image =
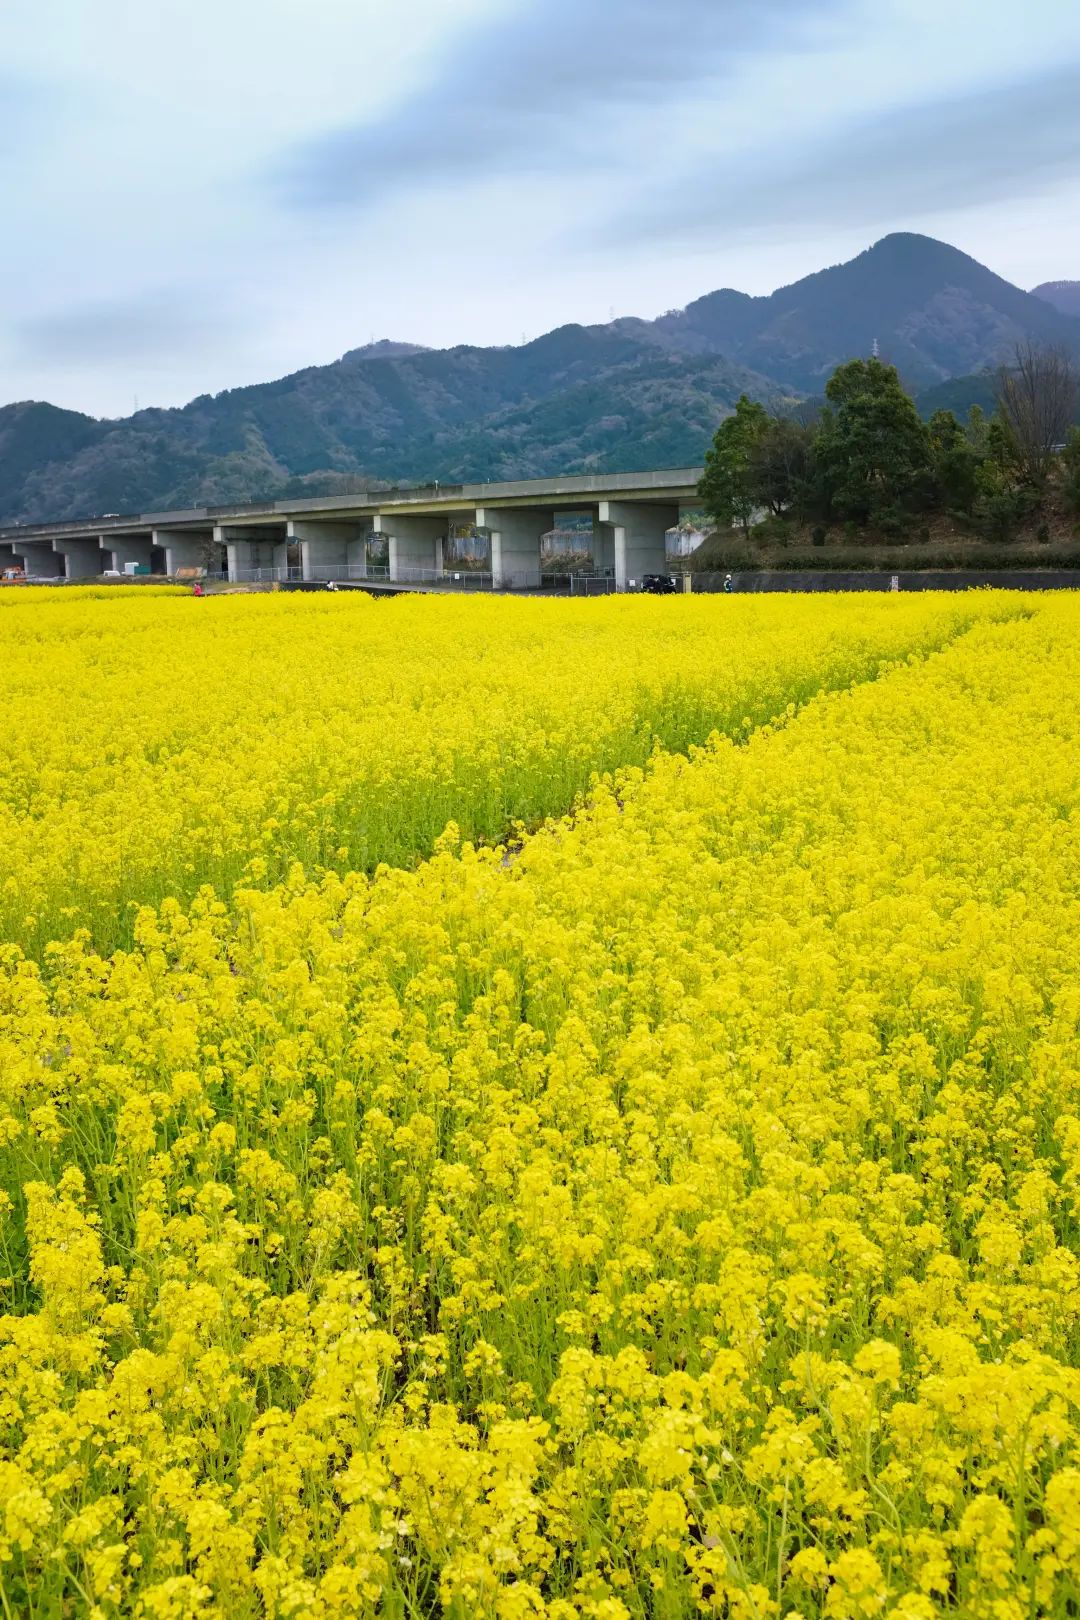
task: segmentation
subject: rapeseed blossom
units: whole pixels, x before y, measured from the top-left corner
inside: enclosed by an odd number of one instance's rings
[[[414,865],[452,820],[468,838],[496,841],[518,822],[529,826],[570,809],[598,775],[647,761],[655,745],[679,752],[717,729],[738,738],[825,688],[873,676],[882,663],[936,647],[979,616],[1016,609],[968,599],[866,603],[854,621],[842,603],[741,598],[722,616],[707,599],[658,603],[626,598],[590,602],[406,598],[376,603],[360,593],[193,598],[148,588],[29,588],[0,597],[0,702],[9,722],[0,763],[0,845],[7,857],[0,892],[0,935],[39,957],[46,944],[87,926],[103,948],[131,945],[135,909],[175,896],[188,903],[206,882],[226,897],[237,882],[279,882],[298,860],[309,874]]]
[[[771,603],[722,644],[730,602],[695,603],[692,625],[725,647],[707,687],[681,671],[694,725],[725,690],[725,726],[628,759],[561,815],[487,845],[463,834],[477,810],[460,775],[452,824],[412,865],[305,866],[278,849],[233,886],[137,905],[124,949],[71,928],[31,956],[9,942],[0,972],[0,1227],[7,1310],[0,1322],[0,1589],[7,1612],[106,1616],[424,1616],[622,1620],[714,1614],[742,1620],[1067,1616],[1080,1607],[1080,988],[1080,611],[1071,598],[822,604]],[[679,604],[618,604],[610,617],[543,618],[616,700],[636,629],[650,646]],[[509,680],[524,608],[454,606],[463,665],[501,657]],[[237,616],[236,635],[308,623]],[[326,633],[347,636],[334,604]]]

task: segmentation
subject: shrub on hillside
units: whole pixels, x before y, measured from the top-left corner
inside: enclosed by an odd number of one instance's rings
[[[1023,527],[1033,516],[1039,505],[1038,496],[1030,487],[1021,486],[1012,488],[1001,487],[982,496],[976,506],[971,525],[980,537],[998,543],[1007,542],[1016,538]]]
[[[1080,428],[1073,427],[1070,432],[1061,457],[1064,475],[1062,490],[1063,501],[1067,511],[1073,516],[1080,516]]]

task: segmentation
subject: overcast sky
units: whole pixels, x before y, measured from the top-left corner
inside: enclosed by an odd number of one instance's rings
[[[425,343],[519,343],[565,321],[660,313],[722,285],[761,293],[852,255],[892,229],[921,230],[954,243],[1021,285],[1080,276],[1080,0],[637,0],[96,0],[0,0],[0,170],[4,216],[0,276],[0,401],[34,397],[108,416],[281,375],[383,336]]]

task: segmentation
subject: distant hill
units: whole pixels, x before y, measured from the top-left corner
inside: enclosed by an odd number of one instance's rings
[[[457,481],[697,463],[717,423],[744,391],[764,400],[776,394],[777,384],[717,355],[672,356],[608,328],[565,327],[520,348],[425,351],[384,358],[348,358],[271,383],[197,399],[181,410],[145,410],[121,421],[102,421],[34,402],[0,408],[0,519],[22,521],[233,502],[287,494],[344,492],[360,478]]]
[[[1080,319],[1080,281],[1061,280],[1043,283],[1032,290],[1033,294],[1051,305],[1060,312]]]
[[[1080,353],[1080,320],[1003,280],[960,251],[924,236],[889,236],[856,258],[762,297],[721,289],[654,321],[627,317],[598,326],[565,325],[521,347],[431,349],[388,340],[352,349],[334,364],[306,369],[274,382],[200,397],[181,409],[148,409],[117,421],[102,421],[35,401],[0,408],[0,519],[25,521],[348,490],[368,479],[477,480],[697,463],[717,423],[743,392],[769,402],[818,394],[837,363],[878,346],[915,392],[995,366],[1021,339],[1064,344]]]
[[[347,361],[353,361],[367,359],[378,359],[397,358],[430,352],[425,346],[412,343],[381,339],[349,351],[342,358]]]
[[[916,396],[916,403],[921,415],[927,419],[938,409],[950,410],[962,421],[976,404],[987,417],[993,415],[997,407],[996,391],[997,381],[995,372],[987,370],[976,374],[951,379],[920,391]]]
[[[955,378],[920,391],[916,396],[915,401],[921,415],[927,420],[938,409],[949,409],[960,419],[964,419],[973,406],[978,406],[987,417],[993,415],[997,407],[997,372],[988,370],[976,374]],[[1080,425],[1080,409],[1076,419]]]
[[[1005,358],[1021,339],[1061,343],[1080,351],[1080,320],[1048,306],[1044,299],[1019,289],[957,249],[922,235],[899,233],[887,237],[848,263],[820,271],[768,296],[754,298],[728,289],[707,295],[678,314],[662,317],[654,326],[686,347],[721,351],[755,369],[815,393],[836,365],[854,355],[867,353],[876,339],[883,357],[895,365],[913,392],[955,375],[970,374]]]

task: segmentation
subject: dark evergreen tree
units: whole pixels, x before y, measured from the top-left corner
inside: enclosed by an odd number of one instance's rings
[[[895,368],[875,359],[857,359],[839,367],[826,385],[827,407],[814,449],[818,486],[831,515],[863,526],[871,523],[891,525],[928,505],[932,498],[932,464],[930,435],[911,398],[904,391]]]
[[[937,502],[946,509],[957,513],[970,514],[974,507],[978,492],[978,474],[982,454],[951,410],[937,410],[930,418],[928,426]]]
[[[811,427],[788,417],[770,417],[763,432],[755,439],[750,452],[750,486],[756,506],[765,507],[775,516],[805,509],[813,475],[814,432]]]
[[[761,503],[755,484],[754,469],[755,448],[768,431],[770,419],[764,407],[743,394],[738,400],[734,412],[721,423],[714,436],[713,444],[706,454],[704,472],[697,489],[708,515],[722,528],[738,523],[748,531],[753,513]]]

